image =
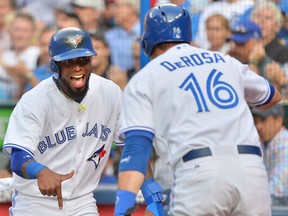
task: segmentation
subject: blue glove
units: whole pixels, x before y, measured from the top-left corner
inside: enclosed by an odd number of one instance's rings
[[[164,216],[164,212],[162,203],[160,202],[154,202],[150,204],[146,207],[146,210],[148,210],[152,212],[154,216]]]
[[[163,206],[162,203],[163,197],[162,193],[162,189],[159,183],[154,181],[154,179],[152,178],[148,178],[150,179],[147,179],[143,182],[141,190],[147,206],[146,210],[148,210],[152,212],[155,216],[164,216]]]
[[[130,215],[129,211],[134,207],[136,196],[137,195],[133,193],[125,190],[118,190],[116,196],[115,207],[114,212],[114,216],[121,216]]]

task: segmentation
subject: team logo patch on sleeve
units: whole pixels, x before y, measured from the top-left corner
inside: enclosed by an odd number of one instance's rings
[[[66,41],[66,43],[70,44],[71,45],[75,48],[77,48],[78,44],[81,43],[82,39],[82,36],[77,34],[77,35],[74,36]]]
[[[93,162],[95,166],[95,171],[99,165],[102,158],[104,158],[105,154],[106,154],[106,150],[104,149],[105,145],[103,145],[103,146],[92,154],[92,156],[87,159],[87,161],[91,161]]]

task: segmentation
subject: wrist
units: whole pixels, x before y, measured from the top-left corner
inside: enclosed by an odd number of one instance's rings
[[[30,180],[31,179],[37,179],[37,176],[39,172],[45,168],[47,168],[47,167],[37,162],[33,161],[33,162],[28,163],[26,167],[26,173]]]
[[[156,202],[150,204],[146,207],[146,211],[153,213],[154,216],[164,216],[164,213],[163,204],[159,202],[154,203]]]
[[[136,194],[133,193],[129,191],[125,190],[118,190],[116,194],[115,209],[115,216],[121,216],[125,215],[126,211],[130,208],[134,206],[136,198]]]
[[[162,189],[159,183],[154,181],[153,177],[148,179],[146,179],[143,183],[141,189],[142,194],[145,200],[145,203],[148,205],[154,202],[160,202],[163,200]]]

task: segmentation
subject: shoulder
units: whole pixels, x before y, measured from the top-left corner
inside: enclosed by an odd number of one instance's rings
[[[58,89],[57,88],[51,76],[51,77],[48,78],[42,81],[37,85],[33,88],[24,94],[23,95],[20,100],[23,102],[33,103],[37,104],[41,99],[41,101],[46,98],[50,95],[53,95],[50,97],[53,97],[54,91]]]

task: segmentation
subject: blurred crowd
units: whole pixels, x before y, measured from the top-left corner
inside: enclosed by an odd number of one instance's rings
[[[50,37],[59,29],[66,27],[76,27],[84,29],[91,35],[94,48],[98,56],[92,59],[93,72],[115,82],[123,89],[132,77],[140,68],[140,42],[139,38],[141,33],[140,18],[140,0],[4,0],[0,0],[0,100],[17,100],[27,91],[35,86],[42,80],[51,76],[48,48]],[[192,40],[193,45],[199,47],[233,56],[241,62],[247,64],[252,70],[268,79],[280,89],[283,95],[283,101],[288,100],[288,0],[163,0],[159,0],[155,3],[171,2],[182,5],[190,10],[191,15],[193,35]],[[162,180],[165,189],[170,189],[174,177],[168,175],[167,167],[153,155],[153,162],[155,167],[160,167],[164,172],[158,170],[154,173],[163,179],[163,172],[168,176]],[[117,170],[117,154],[113,154],[107,168],[107,175],[114,175]],[[284,163],[288,166],[288,152]],[[286,172],[286,188],[288,188],[288,177]],[[116,180],[107,178],[109,183]],[[6,177],[9,173],[5,172],[2,176]]]
[[[78,27],[87,31],[91,34],[98,57],[93,60],[93,72],[114,81],[123,89],[129,80],[140,68],[139,54],[140,50],[139,39],[141,33],[139,16],[140,12],[140,0],[55,0],[47,1],[25,0],[0,0],[0,100],[18,100],[27,91],[36,85],[42,80],[50,76],[48,45],[51,35],[58,29],[65,27]],[[271,80],[284,93],[284,99],[288,98],[287,82],[288,70],[288,0],[220,0],[216,1],[208,0],[159,0],[155,3],[170,2],[183,5],[191,12],[193,35],[192,41],[195,46],[231,55],[252,68],[256,72]]]

